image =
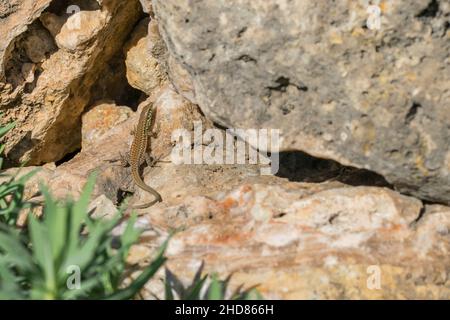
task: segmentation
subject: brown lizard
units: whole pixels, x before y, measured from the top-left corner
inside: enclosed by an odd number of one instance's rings
[[[161,195],[155,190],[146,184],[141,177],[139,171],[141,165],[145,160],[149,166],[152,166],[154,162],[150,158],[147,152],[148,144],[149,144],[151,131],[155,121],[156,110],[153,106],[153,102],[144,107],[140,115],[138,123],[135,132],[134,139],[131,146],[127,161],[130,164],[132,176],[134,183],[142,189],[151,194],[156,198],[153,201],[145,204],[133,206],[134,209],[142,209],[150,207],[157,203],[162,201]]]

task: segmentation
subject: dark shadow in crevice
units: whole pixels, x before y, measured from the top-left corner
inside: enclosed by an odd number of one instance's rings
[[[71,160],[77,155],[80,153],[81,149],[81,148],[78,149],[72,152],[67,154],[61,159],[55,162],[55,165],[58,166],[59,166],[65,163],[70,161]]]
[[[354,186],[372,186],[394,188],[382,176],[374,172],[368,170],[342,165],[335,161],[313,157],[301,151],[280,152],[280,165],[279,170],[276,176],[286,178],[290,181],[297,182],[319,183],[329,181],[337,181]]]
[[[95,0],[56,0],[58,1],[53,1],[46,11],[55,14],[59,16],[68,16],[74,13],[74,9],[80,9],[80,11],[93,11],[101,9],[99,3]]]
[[[415,220],[410,223],[410,227],[412,227],[416,226],[419,222],[424,216],[426,212],[426,208],[425,203],[420,209],[419,213]]]
[[[127,191],[129,190],[124,190],[120,188],[119,188],[117,192],[117,201],[116,205],[119,207],[123,205],[127,199],[129,199],[133,194],[134,193]]]
[[[58,50],[55,42],[52,36],[39,20],[35,20],[32,24],[28,26],[27,30],[13,40],[6,50],[6,55],[4,65],[5,74],[4,75],[5,81],[12,86],[12,91],[19,87],[23,88],[25,93],[31,93],[36,85],[38,78],[42,72],[41,65],[44,61],[50,58],[50,56]]]
[[[296,87],[299,91],[303,91],[306,92],[309,90],[308,87],[302,84],[300,85],[293,83],[289,78],[282,76],[274,80],[277,85],[266,88],[272,91],[286,92],[288,87],[292,86]]]
[[[414,119],[416,116],[419,109],[423,107],[422,106],[420,103],[414,102],[413,103],[408,112],[405,118],[405,122],[406,124],[410,124]]]
[[[125,50],[119,50],[107,63],[106,67],[99,76],[98,79],[92,89],[92,98],[89,104],[92,106],[96,104],[100,101],[114,101],[115,104],[119,106],[129,106],[133,111],[137,110],[139,104],[148,97],[144,92],[131,86],[127,77],[126,55]],[[136,30],[136,27],[142,22],[145,17],[144,11],[142,13],[142,17],[137,21],[122,44],[132,47],[141,39],[137,37],[133,39],[133,35]],[[141,36],[146,37],[146,33]],[[135,42],[128,44],[132,40]],[[146,25],[144,30],[147,30]]]
[[[54,37],[55,37],[60,33],[61,29],[67,22],[70,16],[71,16],[82,11],[96,11],[101,9],[99,3],[95,0],[54,0],[50,5],[44,12],[40,17],[40,18],[43,23],[47,27]]]
[[[419,18],[432,18],[436,17],[439,11],[440,6],[438,1],[436,0],[431,0],[426,8],[421,11],[416,17]]]
[[[106,67],[99,76],[98,80],[92,88],[92,97],[89,105],[92,106],[96,105],[102,101],[112,101],[119,106],[127,106],[136,111],[137,108],[140,102],[146,98],[145,94],[139,90],[132,87],[129,83],[126,76],[125,56],[122,51],[121,51],[108,62]]]

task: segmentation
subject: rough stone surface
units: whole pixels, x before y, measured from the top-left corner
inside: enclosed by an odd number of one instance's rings
[[[104,135],[108,133],[111,129],[130,118],[133,112],[129,107],[116,105],[112,102],[100,102],[89,108],[91,109],[82,115],[82,149],[85,149],[101,140]]]
[[[153,0],[153,8],[170,53],[191,75],[195,89],[196,101],[209,118],[227,127],[264,128],[281,129],[283,150],[302,150],[315,156],[334,159],[341,163],[375,171],[383,175],[401,191],[429,200],[450,203],[450,35],[449,24],[450,2],[435,0],[403,0],[379,1],[382,14],[380,31],[367,28],[369,1],[342,1],[336,2],[307,0],[229,1],[202,0],[198,1]]]
[[[164,202],[140,211],[138,225],[146,229],[138,245],[134,246],[127,261],[133,267],[142,267],[149,263],[157,247],[173,229],[180,230],[170,242],[167,267],[183,281],[188,282],[204,260],[206,272],[217,272],[222,279],[233,272],[231,290],[242,284],[248,287],[256,284],[266,299],[450,299],[450,263],[448,253],[450,249],[450,208],[437,205],[424,205],[420,200],[402,195],[387,188],[346,185],[337,181],[325,181],[321,183],[307,183],[291,182],[283,178],[259,175],[258,165],[176,165],[172,163],[161,163],[145,173],[145,180],[163,195]],[[58,167],[46,165],[28,186],[26,196],[31,197],[37,190],[37,180],[46,181],[58,198],[78,195],[89,174],[95,169],[99,175],[90,207],[94,217],[106,219],[114,213],[121,200],[117,196],[121,190],[129,190],[130,180],[128,169],[109,162],[120,152],[127,152],[130,139],[125,139],[137,119],[137,115],[117,125],[69,162]],[[155,142],[156,153],[171,150],[166,135],[181,125],[190,130],[193,120],[201,120],[201,116],[194,113],[190,105],[168,87],[152,97],[159,110],[158,119],[164,127]],[[142,296],[147,299],[162,298],[164,291],[160,279],[163,275],[162,269],[158,276],[147,284]],[[147,201],[151,196],[139,190],[131,202]],[[321,170],[316,168],[315,176],[320,176]]]
[[[450,299],[450,208],[400,194],[380,175],[364,169],[344,167],[336,161],[314,158],[296,149],[382,173],[402,191],[445,202],[448,191],[448,42],[448,3],[443,1],[380,1],[383,12],[382,29],[377,32],[365,28],[367,1],[344,1],[330,6],[329,2],[292,0],[240,1],[141,0],[142,9],[138,1],[100,0],[69,0],[82,9],[76,14],[67,13],[67,2],[14,0],[0,3],[0,102],[1,124],[14,119],[18,126],[6,137],[8,160],[47,164],[40,167],[11,168],[0,173],[0,184],[14,174],[40,169],[27,185],[25,199],[40,204],[39,184],[44,182],[58,199],[78,197],[88,177],[96,171],[97,179],[89,208],[92,218],[109,219],[125,202],[131,205],[151,201],[153,197],[133,184],[129,168],[121,165],[121,158],[129,149],[140,110],[150,103],[156,107],[156,136],[151,138],[151,156],[159,161],[152,167],[142,166],[143,180],[162,194],[163,202],[139,211],[137,225],[145,230],[137,245],[133,246],[127,260],[131,277],[137,276],[172,230],[180,230],[169,243],[167,267],[184,282],[189,282],[203,261],[207,273],[217,273],[222,279],[233,273],[231,287],[258,285],[259,291],[268,299]],[[277,176],[261,176],[262,164],[205,164],[178,164],[169,155],[178,149],[180,140],[173,134],[180,128],[190,140],[184,148],[208,151],[207,132],[214,127],[210,119],[232,127],[282,128],[284,147]],[[145,299],[163,298],[164,269],[141,292]],[[225,131],[216,128],[213,144],[226,136]],[[114,235],[122,233],[130,210],[125,211],[124,223],[113,231]],[[223,152],[238,152],[238,140]],[[79,16],[82,28],[71,32],[76,23]],[[25,211],[18,224],[27,224]],[[210,120],[193,103],[200,104]],[[67,154],[82,146],[78,154]],[[39,216],[43,208],[32,211]],[[161,25],[154,18],[154,8]]]
[[[156,58],[151,54],[151,48],[160,38],[157,28],[149,28],[149,19],[143,19],[138,25],[133,32],[131,39],[125,46],[124,49],[126,56],[127,78],[130,85],[144,92],[149,95],[157,88],[160,87],[167,82],[167,76],[164,69]]]
[[[113,105],[103,104],[93,108],[83,118],[83,149],[73,159],[58,166],[54,164],[48,164],[42,167],[38,173],[29,183],[26,188],[25,197],[37,202],[40,198],[33,197],[39,192],[39,183],[43,182],[47,184],[51,192],[59,199],[63,199],[69,196],[75,198],[79,196],[84,185],[91,173],[96,172],[98,176],[96,187],[92,198],[95,199],[104,195],[116,205],[120,204],[126,192],[135,192],[135,197],[130,201],[137,202],[149,196],[144,191],[134,187],[132,181],[129,167],[124,167],[121,162],[121,156],[128,152],[133,138],[132,134],[139,116],[139,112],[147,103],[154,103],[157,110],[158,135],[152,139],[151,156],[157,159],[165,159],[171,152],[173,144],[172,139],[172,132],[177,129],[185,129],[192,132],[194,121],[204,122],[204,128],[211,126],[195,106],[174,91],[171,86],[167,85],[154,92],[149,98],[140,104],[137,112],[130,115],[126,108],[113,107]],[[163,172],[162,164],[158,164],[153,168],[147,168],[144,172],[146,182],[158,189],[166,184],[168,176],[164,175],[154,179],[154,174]],[[6,171],[4,179],[9,175],[15,174],[18,169],[13,168]],[[20,170],[24,174],[37,167],[28,167]],[[100,198],[101,209],[109,203]],[[164,188],[161,195],[166,196]]]
[[[150,14],[148,15],[153,16],[154,13],[153,10],[151,1],[147,0],[140,0],[142,7],[144,12]]]
[[[6,136],[6,154],[11,163],[27,161],[28,165],[39,164],[60,160],[67,154],[79,148],[81,139],[80,135],[81,115],[95,93],[91,91],[108,65],[109,60],[120,51],[123,43],[142,13],[138,0],[124,1],[115,0],[103,1],[79,1],[73,2],[80,5],[81,11],[72,15],[66,15],[67,8],[62,2],[50,5],[50,1],[27,1],[23,0],[16,11],[0,21],[0,26],[2,41],[0,47],[0,109],[2,113],[1,124],[14,120],[17,127]],[[78,26],[73,20],[77,15],[80,19]],[[38,18],[48,9],[41,20]],[[85,5],[93,2],[97,6]]]
[[[156,209],[144,217],[157,230],[183,229],[170,243],[168,268],[185,281],[192,279],[201,262],[205,261],[205,272],[217,272],[224,278],[233,272],[233,287],[243,284],[247,286],[258,284],[260,292],[268,299],[446,299],[450,298],[449,265],[449,244],[450,212],[448,207],[438,206],[423,206],[420,201],[400,195],[390,190],[370,187],[350,187],[337,183],[310,184],[290,183],[280,179],[257,184],[227,180],[227,186],[237,184],[232,190],[204,193],[209,196],[198,195],[195,189],[178,204]],[[153,295],[161,297],[162,292],[153,281],[147,285],[147,299]],[[141,247],[133,258],[139,262],[139,252],[145,252]],[[140,260],[143,265],[149,256],[148,252]]]
[[[112,218],[117,214],[118,210],[111,199],[110,199],[103,194],[92,201],[91,202],[89,208],[88,207],[89,212],[92,212],[91,217],[95,219],[105,219],[107,220]]]
[[[56,35],[55,40],[59,48],[71,51],[76,51],[82,49],[85,45],[99,34],[106,26],[108,18],[108,13],[105,11],[97,10],[95,11],[81,11],[70,16],[64,24],[58,34]]]

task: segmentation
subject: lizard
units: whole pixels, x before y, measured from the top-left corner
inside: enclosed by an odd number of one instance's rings
[[[153,102],[144,107],[139,117],[138,123],[135,132],[133,141],[129,153],[127,161],[130,164],[132,177],[135,184],[142,189],[156,197],[153,201],[145,204],[133,206],[134,209],[142,209],[150,207],[157,203],[162,201],[161,195],[155,190],[146,184],[140,175],[139,169],[141,165],[145,160],[149,166],[153,165],[154,161],[152,161],[147,153],[148,145],[150,141],[149,135],[152,133],[151,131],[155,121],[156,110],[153,106]]]

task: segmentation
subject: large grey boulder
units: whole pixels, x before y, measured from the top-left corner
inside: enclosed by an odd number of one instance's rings
[[[303,150],[315,156],[334,159],[342,163],[372,170],[384,175],[399,190],[428,200],[450,203],[450,2],[434,0],[400,0],[378,1],[381,12],[381,26],[379,30],[368,28],[369,1],[281,0],[247,1],[237,0],[153,0],[153,6],[170,53],[189,73],[195,88],[195,99],[207,116],[218,123],[230,127],[261,128],[281,128],[283,150]]]

